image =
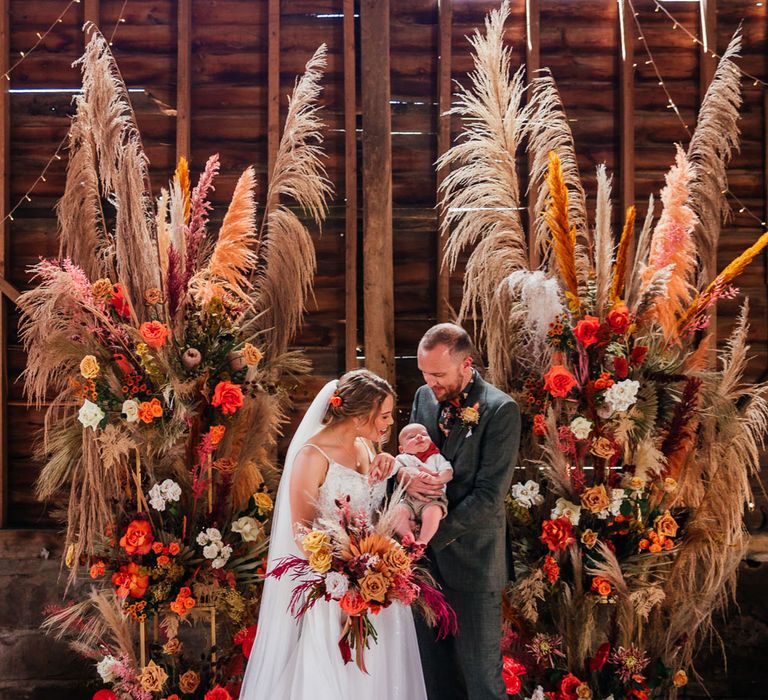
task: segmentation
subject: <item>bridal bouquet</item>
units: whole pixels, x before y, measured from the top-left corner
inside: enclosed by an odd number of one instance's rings
[[[285,379],[307,370],[307,361],[287,347],[299,324],[316,265],[309,228],[287,204],[292,198],[319,224],[324,217],[329,184],[324,174],[317,100],[325,58],[324,46],[318,49],[289,99],[286,123],[260,222],[255,201],[255,169],[249,166],[238,179],[227,210],[217,215],[211,200],[219,170],[218,155],[210,156],[195,185],[183,157],[168,185],[154,201],[148,177],[148,163],[124,85],[104,37],[95,29],[82,59],[83,89],[76,99],[65,192],[58,205],[62,257],[39,262],[32,270],[37,285],[20,296],[21,335],[29,360],[23,377],[29,402],[48,405],[40,454],[43,466],[37,486],[39,498],[54,501],[65,524],[64,550],[70,585],[84,579],[93,584],[91,595],[51,613],[45,625],[97,663],[100,675],[121,697],[148,700],[179,694],[200,693],[221,682],[235,694],[260,596],[272,503],[268,487],[277,435],[289,403]],[[210,654],[184,648],[181,631],[189,623],[204,623],[210,631]]]
[[[718,273],[712,268],[723,216],[728,212],[726,166],[738,139],[739,71],[733,62],[741,41],[736,35],[721,60],[701,108],[696,130],[686,150],[680,145],[661,192],[661,212],[651,197],[645,219],[636,234],[634,206],[628,208],[617,236],[612,229],[611,180],[604,166],[596,168],[596,208],[591,221],[569,124],[553,78],[546,74],[525,85],[524,69],[511,73],[511,50],[504,45],[504,23],[510,8],[506,1],[486,19],[486,32],[472,37],[475,67],[469,88],[460,88],[453,111],[464,119],[464,134],[439,164],[450,169],[443,186],[448,261],[455,265],[464,246],[474,245],[467,262],[462,314],[482,318],[481,342],[488,358],[491,381],[517,398],[524,420],[519,479],[507,498],[518,575],[507,596],[504,677],[509,692],[537,700],[644,700],[650,697],[673,697],[686,682],[693,656],[712,626],[712,613],[727,604],[747,542],[743,519],[768,422],[768,385],[745,380],[748,352],[748,305],[745,299],[729,338],[719,353],[708,327],[716,302],[739,296],[733,281],[768,244],[768,232]],[[525,231],[516,166],[517,147],[525,142],[530,160],[529,189],[536,204]]]
[[[417,607],[430,625],[438,627],[438,639],[457,632],[456,616],[426,570],[416,564],[421,552],[406,549],[392,535],[385,513],[375,525],[365,512],[352,512],[347,500],[337,501],[339,522],[321,521],[301,537],[301,544],[309,559],[290,557],[282,558],[268,575],[278,579],[290,572],[291,577],[299,582],[292,593],[291,609],[298,620],[320,600],[337,601],[346,618],[340,634],[339,648],[345,663],[351,662],[354,649],[357,666],[366,673],[364,650],[377,640],[376,630],[371,617],[394,603]]]

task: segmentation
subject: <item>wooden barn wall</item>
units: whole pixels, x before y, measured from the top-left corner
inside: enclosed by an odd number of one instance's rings
[[[345,183],[344,6],[355,6],[357,82],[355,118],[357,154],[357,328],[355,352],[365,362],[362,225],[366,188],[362,175],[360,95],[360,3],[347,0],[179,0],[191,6],[190,112],[188,118],[193,175],[199,173],[210,153],[220,153],[222,166],[213,199],[219,208],[228,201],[241,170],[253,163],[258,175],[258,200],[263,202],[267,183],[270,8],[279,7],[277,79],[281,120],[295,77],[320,43],[328,44],[328,64],[323,93],[328,175],[336,189],[322,234],[315,236],[318,266],[314,295],[296,345],[305,348],[315,367],[312,375],[296,388],[297,406],[291,424],[320,385],[346,369],[345,263],[347,220]],[[688,142],[637,33],[631,11],[626,14],[633,78],[623,84],[617,0],[512,0],[507,37],[514,50],[513,69],[526,61],[526,52],[542,67],[549,67],[558,82],[574,135],[580,166],[593,210],[595,167],[603,162],[614,175],[614,221],[621,219],[621,169],[630,153],[639,218],[645,215],[649,193],[657,196],[675,152],[674,142]],[[419,381],[414,355],[419,336],[436,320],[439,278],[434,162],[438,156],[439,82],[441,39],[450,46],[450,78],[465,83],[472,63],[466,38],[498,3],[484,0],[427,0],[390,0],[390,74],[395,372],[402,418]],[[177,79],[179,43],[179,2],[166,0],[84,0],[73,5],[36,49],[11,74],[8,198],[12,206],[28,191],[66,133],[80,73],[71,65],[83,51],[82,23],[94,17],[107,37],[113,37],[113,50],[131,95],[150,162],[153,186],[157,192],[172,173],[177,154]],[[6,298],[7,414],[6,527],[44,530],[55,527],[45,505],[35,502],[33,488],[38,469],[31,452],[44,412],[26,407],[19,380],[25,360],[16,331],[18,313]],[[729,169],[731,189],[749,211],[734,203],[734,215],[723,231],[717,261],[720,268],[760,234],[759,220],[766,218],[766,91],[745,79],[741,150]],[[686,124],[693,125],[702,87],[702,51],[682,30],[701,36],[698,3],[663,3],[683,26],[677,28],[650,0],[633,1],[647,46]],[[26,269],[41,256],[54,256],[59,252],[53,206],[63,190],[66,156],[55,162],[6,226],[6,278],[20,291],[31,285]],[[768,29],[765,4],[746,0],[716,1],[716,49],[721,52],[743,20],[742,68],[765,79]],[[10,63],[30,48],[67,5],[67,0],[0,0],[9,13]],[[741,277],[739,287],[751,299],[753,379],[768,371],[765,262],[760,258]],[[718,335],[725,337],[737,311],[736,302],[724,302],[718,311]],[[450,274],[449,300],[452,310],[461,306],[462,269]],[[631,114],[622,109],[622,98],[628,94],[635,103]],[[634,136],[634,147],[627,151],[622,133]],[[449,21],[440,28],[441,14],[450,9]]]

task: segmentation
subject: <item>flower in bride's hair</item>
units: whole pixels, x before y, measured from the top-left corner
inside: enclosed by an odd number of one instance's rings
[[[311,530],[302,540],[302,546],[305,551],[310,553],[314,553],[329,547],[330,543],[330,539],[327,533],[317,530]]]
[[[343,400],[340,395],[335,393],[330,400],[330,405],[335,408],[340,408],[343,404]]]

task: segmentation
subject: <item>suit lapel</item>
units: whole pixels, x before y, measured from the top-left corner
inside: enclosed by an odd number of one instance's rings
[[[430,389],[426,388],[423,392],[424,395],[421,401],[419,416],[416,418],[426,427],[430,437],[435,444],[439,446],[441,444],[443,437],[438,427],[438,421],[439,405]]]
[[[462,423],[460,418],[456,423],[447,437],[442,449],[443,456],[449,461],[453,460],[464,440],[467,438],[470,428]],[[476,403],[479,403],[481,412],[485,393],[485,383],[480,376],[476,373],[474,384],[470,393],[465,403],[466,406],[472,406]]]

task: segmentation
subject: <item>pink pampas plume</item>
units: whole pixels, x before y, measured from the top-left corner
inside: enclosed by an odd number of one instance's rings
[[[644,285],[648,283],[656,272],[672,265],[665,296],[657,297],[649,313],[657,320],[668,342],[678,340],[677,321],[690,304],[692,297],[692,281],[696,266],[696,252],[692,234],[698,220],[689,203],[689,187],[693,174],[693,169],[682,148],[678,145],[675,165],[671,167],[665,178],[666,185],[661,192],[663,210],[652,237],[648,262],[644,275]]]
[[[189,228],[186,238],[186,264],[184,274],[184,290],[195,271],[197,255],[202,241],[205,235],[208,218],[208,212],[212,211],[212,206],[208,200],[209,193],[214,190],[213,181],[218,174],[220,165],[218,154],[212,154],[206,163],[204,170],[201,174],[197,185],[193,190],[191,197],[191,206]]]

